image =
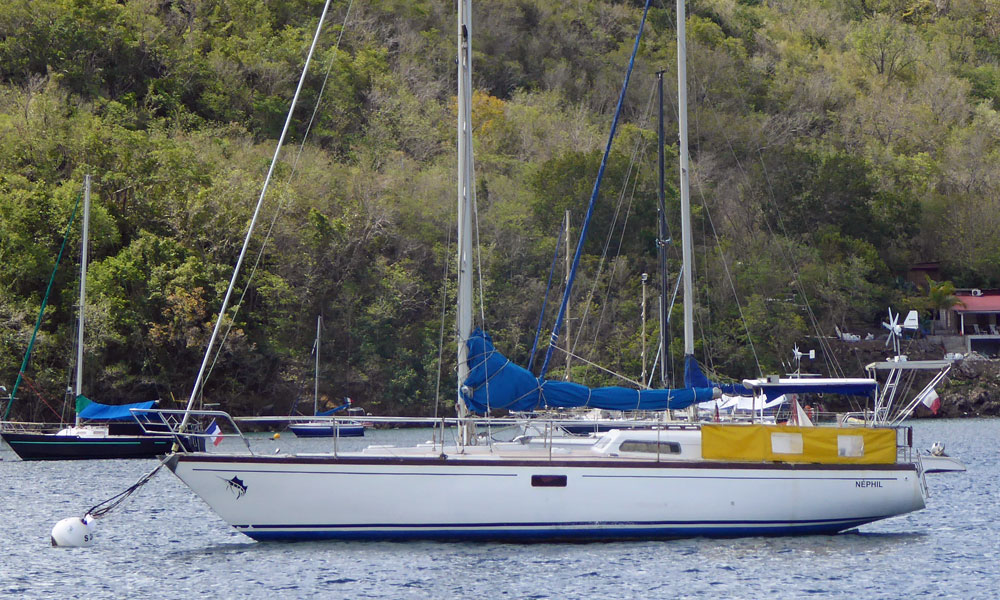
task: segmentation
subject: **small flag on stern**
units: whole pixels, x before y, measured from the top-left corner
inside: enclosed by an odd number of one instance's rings
[[[220,428],[214,419],[213,420],[206,429],[206,433],[212,441],[213,445],[218,446],[223,439],[223,435]]]
[[[937,414],[940,406],[940,401],[939,396],[936,391],[932,389],[925,396],[922,401],[923,404],[933,412],[931,413]]]

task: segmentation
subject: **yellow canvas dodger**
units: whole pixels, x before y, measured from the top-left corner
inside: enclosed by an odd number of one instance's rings
[[[704,459],[735,461],[812,463],[829,464],[889,464],[897,462],[896,430],[879,428],[848,428],[802,427],[770,425],[703,425],[702,430],[702,454]]]

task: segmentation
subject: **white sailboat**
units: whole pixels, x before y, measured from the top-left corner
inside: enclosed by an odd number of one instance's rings
[[[926,491],[918,464],[904,459],[909,449],[894,429],[705,425],[634,431],[611,430],[596,444],[577,447],[536,447],[517,444],[472,445],[468,403],[484,390],[468,374],[483,367],[467,344],[488,341],[488,335],[473,335],[471,310],[472,262],[471,226],[472,192],[470,0],[458,0],[459,309],[458,313],[459,387],[457,424],[463,433],[455,445],[436,443],[408,448],[373,447],[361,452],[299,455],[261,455],[247,452],[173,452],[165,464],[231,526],[254,539],[436,539],[569,540],[640,539],[700,535],[716,536],[833,533],[923,508]],[[606,395],[643,397],[639,391],[616,388]],[[679,39],[683,42],[683,2],[678,5]],[[686,267],[685,297],[690,302],[690,269]],[[673,392],[659,389],[669,407]],[[552,394],[572,388],[545,387]],[[683,78],[683,53],[678,60]],[[691,264],[686,241],[685,260]]]
[[[289,429],[298,437],[363,437],[365,428],[362,423],[351,420],[344,421],[319,419],[306,421],[294,421],[289,424]],[[328,416],[345,409],[350,410],[351,401],[348,397],[344,404],[329,411],[322,413],[318,412],[318,397],[322,317],[317,315],[317,328],[313,351],[315,359],[314,372],[314,384],[313,415],[320,417]]]

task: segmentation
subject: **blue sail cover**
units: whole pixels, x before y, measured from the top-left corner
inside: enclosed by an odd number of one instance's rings
[[[478,414],[485,414],[492,410],[531,411],[546,408],[568,408],[583,407],[613,410],[652,410],[683,409],[694,403],[714,400],[714,389],[708,388],[640,390],[615,386],[611,387],[591,388],[571,382],[539,380],[528,370],[513,363],[496,350],[489,335],[478,329],[468,339],[470,373],[463,385],[462,396],[469,410]]]
[[[716,382],[710,382],[702,371],[693,355],[687,355],[685,358],[685,367],[684,376],[685,386],[691,388],[701,388],[712,387],[719,388],[723,394],[733,396],[754,396],[753,390],[740,383],[724,384]]]
[[[329,410],[316,413],[316,416],[329,416],[335,413],[348,408],[351,406],[351,400],[347,398],[347,401],[341,405]]]
[[[130,409],[150,410],[156,406],[157,401],[151,401],[120,405],[108,405],[94,402],[81,395],[77,399],[77,414],[82,419],[97,421],[132,421],[133,417]]]

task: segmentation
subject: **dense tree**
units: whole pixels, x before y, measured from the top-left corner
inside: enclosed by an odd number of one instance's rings
[[[903,0],[700,0],[689,3],[688,54],[698,358],[721,375],[738,378],[778,369],[794,341],[839,327],[876,329],[884,307],[915,296],[896,282],[911,262],[940,260],[944,276],[960,288],[1000,285],[1000,206],[1000,22],[995,0],[932,3]],[[187,398],[269,165],[323,0],[12,0],[0,5],[0,380],[8,386],[16,375],[85,174],[94,176],[86,364],[88,395],[110,401]],[[451,325],[454,284],[455,126],[454,5],[446,0],[380,0],[364,3],[334,2],[253,239],[204,396],[238,413],[287,413],[310,386],[316,314],[324,316],[322,393],[330,400],[348,396],[377,413],[445,413],[455,393]],[[476,293],[484,324],[511,359],[527,364],[554,254],[555,277],[540,335],[543,352],[562,285],[565,248],[555,248],[565,210],[570,210],[574,245],[596,175],[641,10],[640,2],[503,0],[474,6],[473,106],[482,291]],[[670,233],[679,233],[673,8],[656,5],[650,14],[572,298],[572,352],[635,380],[641,373],[640,274],[655,272],[657,183],[654,72],[666,70],[667,208]],[[71,371],[79,227],[73,224],[15,417],[55,419]],[[596,385],[621,381],[578,360],[569,366],[573,379]],[[671,281],[680,269],[676,238],[667,248]],[[680,361],[679,328],[670,353]],[[679,327],[679,306],[672,307],[671,328]]]

